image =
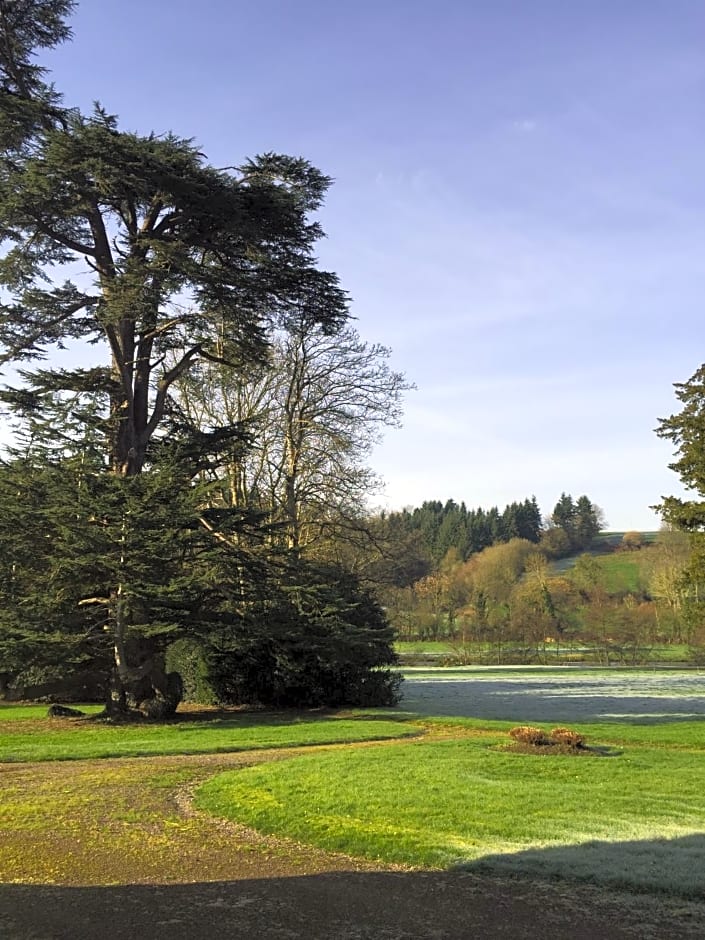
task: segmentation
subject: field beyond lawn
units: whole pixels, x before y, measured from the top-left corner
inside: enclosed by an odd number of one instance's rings
[[[404,669],[405,681],[402,687],[402,708],[416,714],[454,716],[472,716],[477,718],[514,720],[518,723],[552,721],[557,723],[586,722],[656,723],[700,719],[705,720],[705,674],[697,670],[647,669],[634,670],[560,667],[458,667],[448,669],[410,668]]]

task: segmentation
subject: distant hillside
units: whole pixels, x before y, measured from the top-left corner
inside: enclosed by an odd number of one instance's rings
[[[636,551],[620,550],[625,532],[608,532],[597,535],[589,549],[550,563],[550,569],[555,574],[561,574],[571,569],[581,554],[589,554],[599,559],[601,567],[606,571],[606,588],[610,594],[637,593],[645,587],[645,579],[643,572],[643,567],[648,558],[648,547],[656,538],[658,532],[641,532],[646,547]]]

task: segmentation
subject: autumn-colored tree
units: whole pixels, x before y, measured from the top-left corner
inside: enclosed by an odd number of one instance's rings
[[[621,542],[621,548],[625,551],[638,551],[644,546],[645,542],[642,532],[636,531],[628,531],[624,533]]]
[[[671,642],[688,642],[694,625],[692,619],[686,615],[689,601],[697,601],[699,584],[690,577],[691,553],[691,537],[685,532],[666,525],[661,530],[645,556],[645,569],[649,594],[655,602],[660,632],[664,640]]]

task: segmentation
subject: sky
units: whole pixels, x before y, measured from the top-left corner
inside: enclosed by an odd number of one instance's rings
[[[486,508],[534,496],[548,514],[562,492],[588,496],[603,509],[610,530],[655,529],[660,520],[649,508],[665,495],[681,493],[670,444],[654,435],[658,420],[679,410],[672,383],[686,381],[705,359],[701,311],[705,298],[705,5],[699,0],[594,0],[588,3],[559,0],[361,0],[333,3],[328,0],[199,0],[83,0],[72,20],[75,40],[44,58],[67,102],[86,108],[97,98],[128,130],[167,132],[195,139],[214,166],[232,166],[267,150],[304,156],[335,180],[320,218],[327,233],[318,257],[350,293],[355,324],[363,339],[392,347],[391,365],[417,387],[406,396],[404,427],[388,431],[370,461],[387,485],[372,503],[394,509],[447,498]]]

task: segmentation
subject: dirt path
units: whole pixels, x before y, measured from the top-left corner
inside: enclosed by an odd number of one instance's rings
[[[705,904],[611,893],[591,888],[445,872],[413,871],[333,854],[289,841],[269,838],[193,811],[188,794],[199,781],[223,768],[291,757],[297,750],[220,755],[0,765],[0,936],[5,940],[83,940],[161,938],[198,940],[202,938],[330,938],[334,940],[405,940],[413,938],[518,938],[592,940],[627,938],[675,940],[705,936]]]

